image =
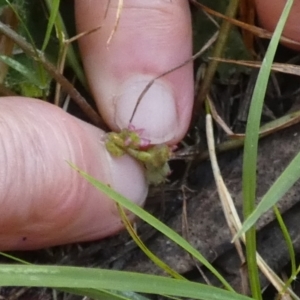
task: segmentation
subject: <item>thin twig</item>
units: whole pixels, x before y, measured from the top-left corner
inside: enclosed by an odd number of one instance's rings
[[[121,15],[121,14],[123,7],[124,3],[122,2],[125,0],[119,0],[117,10],[116,17],[116,21],[113,29],[107,41],[107,45],[109,45],[118,27]]]
[[[131,116],[129,123],[131,123],[133,119],[139,105],[141,101],[144,96],[148,91],[156,80],[160,79],[162,77],[166,76],[166,75],[179,69],[189,63],[190,63],[202,55],[216,40],[219,32],[217,31],[198,52],[185,61],[179,65],[161,74],[150,81],[149,82],[145,87],[141,93],[137,100],[137,102]]]
[[[210,158],[212,163],[212,167],[218,191],[219,195],[225,215],[226,219],[229,219],[230,228],[231,232],[238,232],[241,227],[241,222],[236,210],[234,203],[221,175],[216,156],[215,149],[213,131],[212,118],[210,114],[207,114],[206,119],[206,127]],[[279,278],[258,253],[256,253],[257,264],[262,272],[270,282],[277,290],[280,293],[283,289],[285,287],[285,283]],[[296,299],[300,299],[289,287],[287,290],[291,296],[292,296]],[[244,244],[246,243],[245,236],[244,234],[241,238]],[[231,227],[234,226],[234,228]]]
[[[231,232],[232,236],[235,236],[237,232],[236,228],[240,226],[238,219],[239,218],[235,209],[233,202],[229,201],[230,197],[229,193],[226,187],[219,168],[217,161],[215,150],[214,136],[213,133],[212,118],[210,114],[206,114],[206,127],[208,147],[212,168],[218,192],[228,226]],[[241,265],[245,263],[245,259],[241,245],[239,240],[235,240],[235,246],[241,261]]]
[[[68,39],[65,39],[64,34],[62,31],[63,37],[63,42],[62,40],[63,46],[62,45],[61,55],[58,63],[58,67],[57,67],[60,74],[62,74],[64,69],[65,63],[67,57],[68,51],[70,44],[76,41],[84,36],[88,35],[97,31],[102,28],[102,25],[91,30],[84,32],[80,33],[73,37]],[[58,81],[56,85],[55,96],[55,102],[54,100],[55,105],[59,105],[59,98],[61,89],[61,85]]]
[[[58,72],[55,66],[52,65],[44,56],[44,54],[37,50],[32,46],[21,36],[11,29],[6,25],[0,21],[0,33],[6,36],[10,39],[16,44],[28,55],[41,64],[48,73],[54,78],[71,97],[82,110],[90,119],[96,126],[103,128],[107,128],[100,116],[96,112],[86,101],[84,98],[74,87],[68,80],[68,79]]]
[[[214,61],[210,61],[204,78],[201,84],[201,86],[194,105],[194,116],[193,121],[196,120],[200,110],[199,110],[205,98],[208,93],[213,79],[218,66],[218,62]],[[222,24],[220,28],[219,35],[214,48],[212,55],[214,57],[221,57],[224,51],[228,38],[232,25],[228,20],[223,20]],[[225,15],[229,18],[233,18],[237,12],[239,4],[239,0],[231,0],[227,8]]]
[[[190,0],[191,3],[195,6],[212,15],[215,17],[222,18],[220,19],[226,20],[232,24],[233,25],[237,26],[242,29],[246,30],[252,33],[258,37],[266,39],[271,39],[273,34],[273,33],[262,28],[252,25],[248,24],[233,18],[229,18],[229,17],[223,14],[213,10],[206,6],[195,0]],[[281,36],[280,41],[283,42],[292,44],[298,46],[300,45],[300,43],[287,37]]]

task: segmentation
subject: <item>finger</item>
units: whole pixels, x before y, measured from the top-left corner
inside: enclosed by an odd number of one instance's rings
[[[62,110],[50,104],[37,100],[18,97],[0,98],[0,163],[1,167],[0,180],[0,204],[1,208],[0,227],[0,250],[34,249],[54,245],[98,239],[112,234],[123,228],[114,202],[93,187],[66,163],[71,162],[100,181],[105,183],[138,204],[142,204],[146,196],[147,188],[141,167],[132,159],[126,155],[119,158],[111,157],[105,149],[104,142],[104,135],[102,131],[69,115]]]
[[[162,0],[156,1],[126,0],[122,9],[119,23],[109,43],[107,43],[116,25],[116,19],[118,0],[106,1],[91,0],[87,1],[75,0],[77,27],[79,32],[89,31],[102,25],[101,29],[85,36],[79,40],[82,57],[89,83],[100,111],[108,125],[115,131],[123,128],[127,128],[131,118],[138,99],[141,93],[150,80],[181,64],[190,58],[192,53],[191,36],[192,36],[190,14],[188,1],[178,0]],[[156,80],[149,90],[142,99],[132,120],[132,124],[139,129],[144,129],[143,137],[150,139],[152,143],[177,143],[185,134],[189,125],[192,107],[193,95],[193,83],[192,62]]]
[[[277,0],[269,1],[259,0],[255,0],[255,3],[258,16],[260,22],[263,27],[272,32],[275,28],[277,24],[286,2],[285,0]],[[294,1],[293,6],[285,26],[283,34],[286,37],[296,41],[300,43],[300,29],[299,25],[300,13],[300,1]],[[290,44],[285,43],[285,45],[291,48],[296,50],[300,50],[300,45]]]

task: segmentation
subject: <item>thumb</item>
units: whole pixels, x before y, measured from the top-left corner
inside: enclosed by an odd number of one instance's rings
[[[141,205],[146,197],[147,188],[141,167],[132,159],[125,155],[119,158],[111,157],[107,152],[104,145],[104,136],[102,131],[69,115],[57,107],[39,100],[17,97],[0,98],[0,163],[1,167],[0,180],[0,250],[6,250],[33,249],[56,245],[102,238],[115,233],[123,227],[114,202],[92,186],[65,162],[71,162],[97,179],[107,184],[136,203]]]
[[[280,0],[267,1],[263,0],[255,0],[256,11],[260,22],[263,27],[270,31],[274,31],[286,3],[286,1]],[[300,43],[300,29],[299,25],[300,13],[300,1],[294,1],[293,5],[286,23],[283,33],[284,36],[293,40]],[[287,46],[295,50],[300,51],[300,45],[293,44],[289,43],[283,43]]]
[[[89,31],[102,25],[101,29],[85,36],[79,40],[82,57],[88,79],[100,112],[109,126],[115,131],[128,127],[140,94],[151,80],[188,60],[191,56],[192,51],[191,40],[192,36],[190,14],[188,1],[178,0],[167,1],[163,0],[153,1],[128,0],[124,2],[120,16],[119,23],[116,28],[116,16],[118,8],[118,0],[107,1],[91,0],[87,1],[77,0],[75,2],[77,27],[79,32]],[[156,80],[149,90],[142,99],[132,120],[132,124],[138,129],[144,129],[143,137],[148,139],[153,143],[162,143],[167,142],[171,144],[177,143],[185,134],[189,125],[193,101],[193,81],[192,64],[190,63]],[[115,32],[108,44],[108,40],[115,28]]]

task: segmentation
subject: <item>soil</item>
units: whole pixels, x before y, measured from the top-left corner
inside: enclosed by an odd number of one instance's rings
[[[174,175],[171,183],[161,188],[151,190],[146,208],[176,231],[181,234],[213,264],[239,292],[242,288],[241,274],[246,266],[241,264],[231,241],[231,236],[224,217],[210,167],[209,161],[199,162],[195,160],[184,183],[187,187],[182,189],[182,184],[175,181],[180,180],[187,164],[181,161],[173,163]],[[88,243],[55,247],[38,251],[9,253],[33,263],[97,267],[157,274],[163,274],[136,246],[127,233],[123,232],[119,235],[105,240]],[[257,195],[259,200],[298,152],[300,143],[300,123],[273,134],[260,141],[257,171],[258,178]],[[230,81],[225,84],[216,78],[212,88],[212,97],[220,115],[235,132],[244,132],[249,98],[258,72],[250,70],[249,74],[240,74],[231,77]],[[220,283],[180,248],[142,222],[137,221],[139,235],[150,250],[175,270],[188,278],[198,281],[204,281],[203,274],[217,287]],[[258,251],[271,267],[278,273],[285,271],[289,261],[289,256],[285,241],[272,211],[268,211],[257,223],[258,237]],[[299,107],[299,78],[289,75],[273,74],[266,98],[262,122],[269,121]],[[236,149],[222,154],[218,157],[223,177],[241,216],[242,186],[242,149]],[[297,182],[278,204],[291,237],[296,253],[300,255],[300,182]],[[46,289],[2,289],[0,291],[0,299],[47,299],[52,299],[51,291]],[[191,138],[196,128],[202,138],[199,148],[206,149],[206,144],[203,135],[203,118],[200,118],[185,140],[192,145],[195,138]],[[297,55],[281,46],[276,60],[286,62],[293,56],[297,62]],[[221,142],[227,138],[220,128],[216,127],[216,141]],[[264,287],[269,286],[267,281],[262,275],[261,281]],[[1,257],[1,263],[11,263],[9,259]],[[272,291],[268,291],[265,300],[273,297]],[[83,299],[70,295],[63,299]],[[81,115],[76,107],[74,115]],[[62,293],[57,298],[62,299]],[[186,217],[187,223],[182,220]]]
[[[186,189],[184,193],[180,190],[166,191],[149,199],[149,209],[164,220],[166,224],[187,238],[192,245],[204,255],[237,290],[241,290],[242,285],[240,273],[243,268],[234,247],[231,243],[231,236],[226,223],[208,163],[202,163],[194,169],[190,176],[193,177],[193,186],[194,190],[190,191]],[[45,250],[20,253],[12,253],[19,257],[37,263],[101,267],[147,273],[163,274],[161,270],[157,267],[141,252],[124,232],[118,236],[97,242],[64,246]],[[277,133],[262,140],[259,147],[258,170],[258,198],[264,194],[299,150],[300,138],[300,124]],[[143,223],[138,226],[140,235],[149,249],[176,271],[193,280],[204,281],[197,268],[200,267],[207,278],[216,286],[220,283],[176,245],[160,234],[155,232]],[[283,236],[272,211],[268,211],[258,222],[258,251],[271,267],[279,273],[289,262],[289,254]],[[296,253],[300,254],[300,224],[299,220],[300,208],[300,182],[297,182],[278,204],[294,245]],[[241,215],[241,187],[242,165],[242,150],[219,156],[220,165],[223,165],[222,172],[223,177]],[[164,203],[165,209],[164,215],[162,218],[162,207],[152,203]],[[184,226],[183,213],[187,218],[188,227]],[[262,276],[261,280],[264,286],[268,285],[267,280]],[[26,291],[25,298],[21,297],[16,299],[28,299],[28,294],[34,291]],[[200,181],[205,177],[210,178],[205,183],[205,187]],[[42,300],[48,293],[42,292]],[[76,299],[73,295],[66,299]],[[183,204],[187,206],[183,211]],[[37,294],[41,296],[41,289]]]

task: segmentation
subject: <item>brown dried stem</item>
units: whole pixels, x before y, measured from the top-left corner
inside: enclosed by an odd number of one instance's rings
[[[33,59],[40,63],[53,79],[54,78],[70,96],[95,125],[102,128],[106,128],[106,126],[101,118],[95,110],[88,104],[83,96],[74,88],[73,83],[69,82],[67,78],[57,71],[56,67],[47,60],[42,52],[38,51],[31,45],[21,36],[19,35],[4,23],[0,22],[0,33],[6,36],[10,39],[16,44],[28,55]]]

